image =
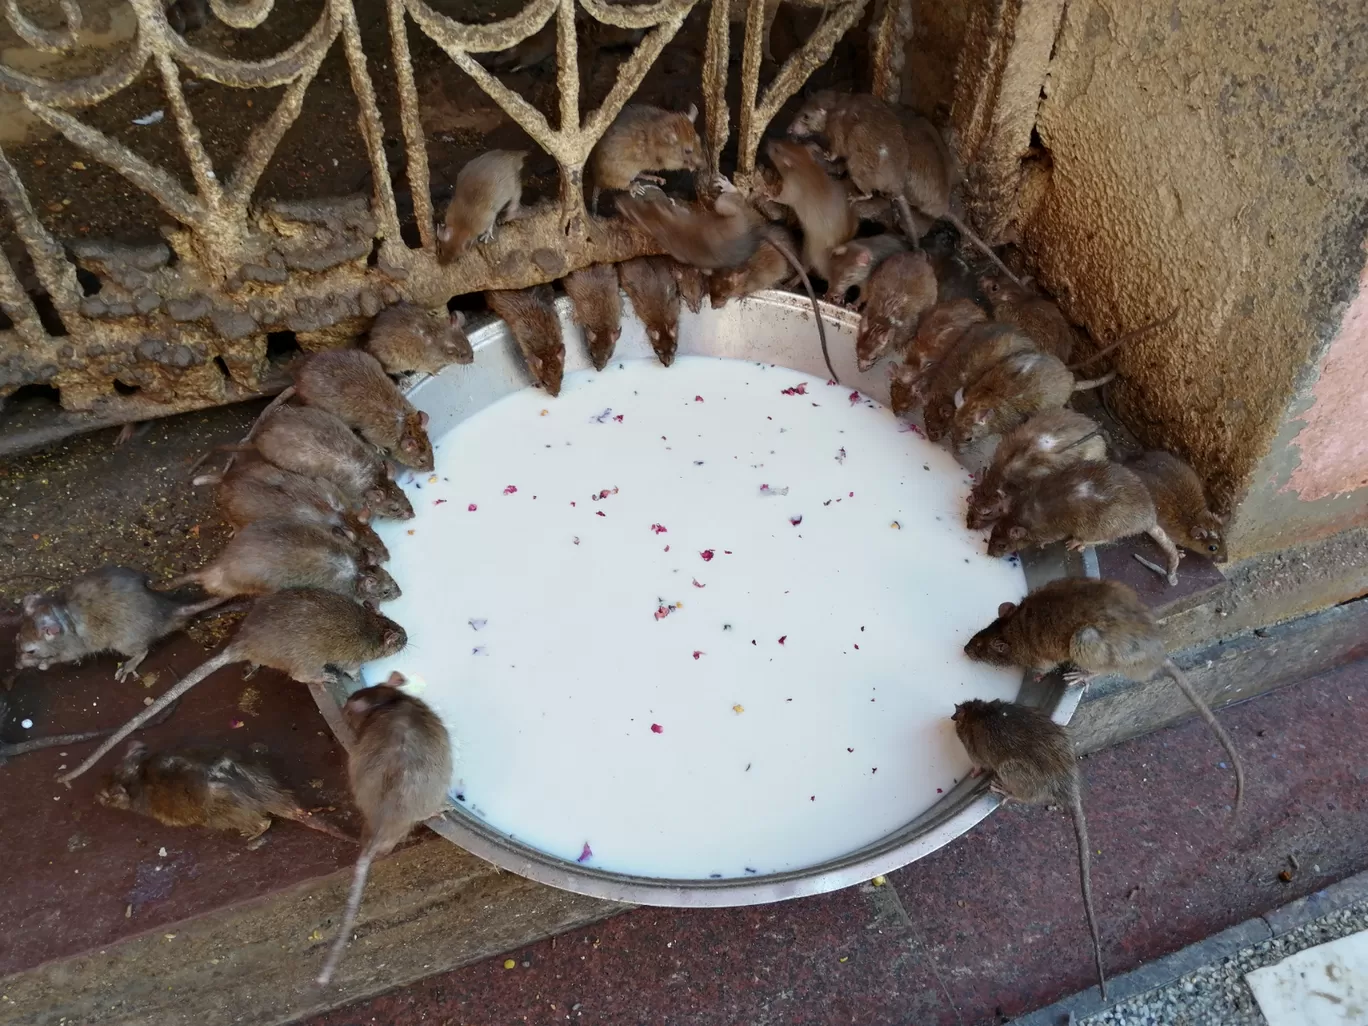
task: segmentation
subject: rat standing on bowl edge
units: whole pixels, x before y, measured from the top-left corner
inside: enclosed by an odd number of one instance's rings
[[[375,317],[368,332],[364,349],[377,359],[388,374],[395,375],[415,372],[435,375],[450,364],[471,364],[474,359],[473,349],[464,331],[465,316],[459,311],[441,315],[406,301],[384,309]]]
[[[646,181],[661,185],[665,180],[648,171],[700,170],[707,165],[694,124],[698,111],[692,104],[687,113],[666,110],[646,104],[633,103],[625,105],[590,153],[587,164],[592,190],[590,208],[596,214],[602,189],[627,190],[639,197]]]
[[[1040,709],[999,700],[987,701],[974,699],[956,705],[953,717],[956,733],[975,766],[993,773],[992,789],[1012,800],[1039,805],[1056,803],[1068,807],[1075,827],[1082,898],[1093,945],[1101,997],[1106,998],[1106,984],[1100,940],[1091,893],[1089,843],[1081,796],[1081,776],[1068,732]]]
[[[1066,408],[1059,408],[1037,414],[1003,437],[993,454],[991,463],[970,493],[967,525],[972,531],[984,528],[1007,512],[1021,489],[1031,482],[1038,481],[1067,467],[1086,462],[1106,462],[1108,458],[1107,446],[1098,425],[1087,417]]]
[[[147,574],[124,567],[108,566],[80,575],[52,593],[25,595],[16,641],[16,667],[46,669],[51,665],[75,662],[92,655],[112,650],[126,658],[114,675],[120,683],[137,676],[137,668],[154,642],[186,626],[192,618],[222,603],[222,597],[187,605],[149,589]]]
[[[491,310],[504,321],[522,353],[534,378],[553,397],[558,396],[562,385],[565,360],[565,349],[559,318],[555,310],[553,293],[548,286],[542,285],[520,290],[491,290],[483,293]]]
[[[348,772],[354,801],[364,817],[362,850],[356,864],[345,913],[317,983],[326,986],[340,961],[357,918],[371,862],[386,854],[407,837],[416,824],[442,812],[451,782],[452,760],[450,741],[444,724],[423,701],[398,689],[403,676],[395,671],[384,685],[369,687],[352,694],[342,710],[356,738],[348,753]]]
[[[861,371],[868,371],[886,352],[903,350],[915,336],[920,319],[936,302],[937,284],[925,252],[894,252],[879,264],[869,279],[866,302],[859,325],[856,344],[857,365]]]
[[[351,676],[365,663],[397,654],[408,643],[405,631],[398,623],[343,596],[316,590],[295,590],[264,596],[254,602],[230,643],[115,731],[95,752],[74,769],[56,778],[65,784],[86,772],[126,737],[197,684],[224,666],[242,661],[279,670],[298,682],[308,684],[336,737],[347,745],[352,735],[327,689],[338,671]]]
[[[663,366],[669,367],[673,362],[677,348],[680,311],[680,297],[672,266],[674,262],[670,257],[648,256],[625,260],[618,265],[618,277],[636,315],[645,329],[648,340]]]
[[[971,659],[999,666],[1015,666],[1045,672],[1067,662],[1082,671],[1065,674],[1069,683],[1085,683],[1096,675],[1119,674],[1142,683],[1153,679],[1161,671],[1168,674],[1215,733],[1231,759],[1236,778],[1236,815],[1243,804],[1244,770],[1232,740],[1174,662],[1169,657],[1158,626],[1150,610],[1130,587],[1113,580],[1067,578],[1052,581],[1030,593],[1020,604],[1002,603],[996,621],[973,636],[963,649]]]
[[[617,266],[610,263],[600,263],[571,273],[562,280],[562,285],[571,301],[572,321],[581,327],[593,366],[597,371],[602,371],[612,356],[621,333],[621,299]]]
[[[990,555],[999,557],[1021,549],[1064,541],[1070,550],[1080,551],[1084,548],[1144,533],[1150,536],[1165,552],[1168,560],[1167,579],[1170,586],[1177,584],[1178,549],[1158,522],[1154,503],[1141,479],[1117,463],[1081,463],[1030,484],[1007,514],[995,524],[987,547]]]

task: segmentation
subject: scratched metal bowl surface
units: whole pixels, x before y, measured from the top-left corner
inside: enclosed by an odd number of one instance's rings
[[[981,778],[965,778],[923,814],[875,842],[831,860],[799,870],[737,879],[668,880],[599,870],[569,863],[514,840],[459,807],[426,824],[450,841],[505,870],[557,888],[619,902],[671,907],[724,907],[766,903],[828,892],[869,880],[920,859],[972,828],[1000,804]],[[785,292],[768,290],[715,311],[705,304],[699,315],[682,310],[678,353],[768,362],[818,376],[827,376],[808,298]],[[504,322],[490,319],[469,331],[476,358],[472,365],[447,368],[441,375],[416,377],[406,385],[411,401],[430,415],[430,432],[434,438],[503,397],[534,384]],[[856,368],[853,343],[859,316],[843,308],[822,304],[832,358],[842,384],[859,390],[886,405],[889,401],[886,363],[862,374]],[[1065,689],[1056,673],[1036,682],[1026,673],[1017,700],[1046,709],[1061,725],[1070,721],[1081,697],[1080,689]],[[1065,562],[1057,553],[1022,560],[1028,585],[1033,588],[1051,578],[1084,571],[1076,560]],[[624,299],[623,330],[615,355],[627,358],[651,358],[653,354],[643,328]],[[578,328],[571,323],[568,299],[557,301],[566,345],[566,373],[591,367]]]

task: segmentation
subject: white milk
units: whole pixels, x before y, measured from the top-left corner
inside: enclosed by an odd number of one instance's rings
[[[383,609],[407,628],[410,646],[397,657],[365,667],[365,680],[377,683],[396,668],[413,678],[451,731],[456,758],[453,789],[464,809],[531,846],[568,860],[607,870],[667,878],[737,877],[806,867],[860,848],[895,830],[933,805],[970,767],[948,718],[960,699],[1015,697],[1021,674],[970,663],[960,647],[1006,601],[1025,594],[1024,574],[1014,562],[986,558],[983,539],[962,526],[969,480],[954,460],[867,398],[783,367],[683,356],[670,369],[640,360],[567,376],[559,399],[529,388],[493,404],[437,441],[437,473],[409,479],[416,519],[379,525],[404,596]]]

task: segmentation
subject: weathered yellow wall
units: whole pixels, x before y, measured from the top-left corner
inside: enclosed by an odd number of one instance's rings
[[[1075,319],[1099,335],[1180,310],[1169,327],[1129,346],[1117,359],[1122,378],[1110,396],[1120,416],[1150,444],[1166,446],[1191,460],[1227,509],[1260,492],[1258,486],[1316,453],[1274,451],[1273,442],[1320,377],[1320,363],[1359,284],[1368,214],[1368,4],[1281,1],[1072,0],[1063,9],[1034,128],[1049,158],[1026,177],[1015,216],[1020,239],[1043,282]],[[1368,491],[1356,503],[1339,497],[1335,513],[1318,514],[1314,502],[1282,503],[1274,526],[1270,510],[1241,505],[1232,524],[1232,556],[1244,555],[1355,519],[1368,505]],[[1340,429],[1362,434],[1368,421],[1368,368],[1340,360],[1338,385],[1335,418],[1358,418]],[[1337,447],[1337,472],[1343,480],[1368,478],[1368,448],[1349,452],[1324,431],[1324,421],[1304,444]]]

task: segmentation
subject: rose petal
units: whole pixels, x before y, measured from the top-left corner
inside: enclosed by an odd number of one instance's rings
[[[803,519],[802,515],[796,515],[790,518],[790,522],[793,526],[797,526],[801,524]]]
[[[667,528],[660,524],[656,523],[650,526],[652,532],[658,535],[660,534],[667,533]]]
[[[694,577],[692,581],[693,586],[697,588],[705,588],[706,585],[697,581]]]
[[[711,548],[700,552],[701,557],[705,562],[710,561],[714,558],[715,553]]]
[[[698,660],[702,654],[706,654],[700,650],[693,650],[692,656],[694,660]]]
[[[606,514],[602,511],[596,511],[596,515],[597,515],[601,517],[606,517]]]
[[[515,494],[518,490],[515,485],[507,485],[503,491],[503,494],[508,495]]]
[[[471,503],[467,507],[468,511],[473,512],[477,510],[477,504]]]
[[[653,733],[658,734],[663,734],[663,727],[659,724],[653,723],[650,728]]]
[[[593,856],[593,852],[588,842],[583,843],[582,852],[576,861],[580,863],[583,863]]]

